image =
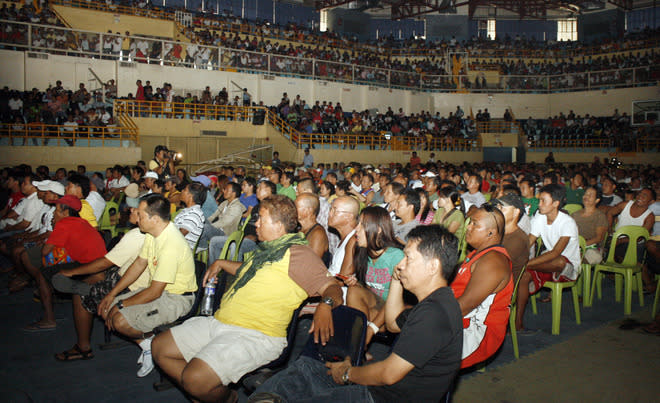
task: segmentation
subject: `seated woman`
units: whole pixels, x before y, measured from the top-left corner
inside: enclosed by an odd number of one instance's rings
[[[607,233],[608,223],[606,214],[597,208],[600,202],[602,194],[595,186],[587,186],[582,197],[583,209],[577,211],[571,215],[577,225],[579,234],[585,239],[587,248],[584,254],[584,260],[591,265],[600,263],[603,258],[601,247]]]
[[[384,208],[372,206],[366,208],[361,212],[356,230],[357,247],[354,253],[353,264],[356,274],[345,280],[345,284],[349,286],[346,301],[347,306],[357,309],[365,313],[368,319],[369,330],[367,328],[366,345],[371,339],[385,322],[384,311],[383,307],[388,296],[391,277],[394,269],[404,256],[401,245],[394,236],[392,221],[388,212]]]
[[[320,191],[320,200],[323,200],[329,204],[331,204],[336,197],[335,192],[335,186],[331,183],[327,181],[323,181],[319,187]]]
[[[429,201],[429,197],[427,192],[423,188],[418,188],[414,190],[419,194],[420,198],[420,210],[415,219],[419,224],[424,225],[429,225],[433,220],[435,213]]]
[[[475,250],[469,254],[461,266],[451,286],[457,299],[463,315],[463,348],[461,368],[466,368],[485,360],[498,350],[505,337],[509,316],[509,307],[513,291],[512,264],[505,247],[500,246],[505,232],[505,218],[501,212],[488,203],[477,210],[472,216],[466,232],[466,240]]]
[[[438,224],[446,228],[460,240],[462,238],[464,231],[464,225],[465,218],[462,209],[462,202],[459,194],[455,187],[445,187],[439,190],[437,202],[438,207],[433,220],[433,224]]]

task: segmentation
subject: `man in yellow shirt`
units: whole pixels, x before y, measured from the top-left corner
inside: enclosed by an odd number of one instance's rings
[[[143,198],[138,207],[138,223],[140,230],[146,234],[142,249],[138,257],[104,299],[98,304],[98,314],[104,318],[109,329],[114,330],[134,340],[143,350],[138,362],[142,364],[137,376],[143,377],[150,373],[153,368],[151,353],[152,330],[158,326],[172,322],[190,311],[194,300],[194,293],[197,289],[194,261],[191,250],[182,234],[170,220],[170,202],[160,194],[151,194]],[[148,287],[118,295],[131,284],[146,270],[150,273],[150,281]]]
[[[196,317],[159,335],[153,342],[154,357],[159,366],[188,393],[198,401],[233,401],[237,394],[226,386],[237,381],[245,374],[277,358],[286,345],[286,329],[294,311],[308,296],[321,295],[322,301],[315,313],[310,333],[314,332],[314,339],[324,344],[333,332],[331,309],[343,303],[341,287],[328,273],[320,258],[306,244],[303,234],[295,232],[297,224],[297,212],[293,201],[282,195],[273,195],[261,201],[256,228],[261,245],[245,262],[217,260],[208,268],[204,281],[213,280],[221,269],[235,275],[236,279],[224,294],[220,307],[213,317]]]
[[[82,206],[81,210],[79,212],[79,216],[87,221],[94,228],[98,228],[98,224],[92,206],[85,200],[89,195],[91,188],[90,179],[82,175],[76,174],[71,176],[65,190],[65,195],[72,195],[80,199]]]

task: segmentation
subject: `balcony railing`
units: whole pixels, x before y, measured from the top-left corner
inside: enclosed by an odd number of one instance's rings
[[[403,58],[408,57],[444,57],[449,47],[445,46],[432,46],[428,48],[420,48],[413,45],[403,48],[384,48],[374,45],[343,40],[339,38],[330,38],[321,34],[301,35],[295,38],[282,35],[266,34],[259,30],[256,24],[245,21],[238,23],[206,18],[189,10],[185,10],[195,15],[193,27],[214,30],[219,30],[244,35],[254,35],[271,39],[290,41],[312,45],[320,45],[352,50],[367,50],[374,54]],[[490,48],[482,47],[474,49],[457,49],[467,52],[470,58],[542,58],[551,59],[603,55],[610,53],[627,52],[660,46],[660,39],[655,38],[640,40],[631,40],[622,44],[616,43],[573,49],[567,47],[550,49],[542,48],[537,49],[517,47],[510,49]],[[51,0],[52,4],[89,9],[100,11],[175,21],[175,13],[170,9],[156,7],[142,8],[119,5],[83,0]]]
[[[9,124],[0,124],[0,145],[11,146],[21,146],[25,145],[46,146],[50,145],[63,146],[104,147],[125,147],[136,146],[138,142],[137,132],[133,128],[109,126],[80,126],[50,125],[39,123],[22,124],[17,122]]]
[[[264,113],[265,121],[273,126],[297,148],[338,149],[393,150],[471,151],[481,151],[481,143],[479,139],[469,139],[446,137],[416,136],[395,136],[387,132],[373,133],[308,133],[299,131],[278,115],[265,107],[257,107],[222,105],[213,105],[172,102],[142,101],[118,99],[115,102],[115,111],[121,111],[131,118],[155,118],[178,119],[218,120],[244,122],[251,122],[256,114]]]
[[[326,81],[333,81],[383,87],[435,92],[485,92],[544,93],[656,85],[660,77],[660,65],[625,69],[556,75],[500,76],[499,82],[488,83],[487,88],[472,88],[467,75],[432,75],[366,66],[239,50],[220,47],[197,45],[136,36],[125,37],[121,35],[100,33],[48,26],[0,20],[5,29],[0,37],[0,47],[19,50],[114,60],[125,62],[154,64],[187,67],[196,69],[238,71],[247,73],[297,77]]]

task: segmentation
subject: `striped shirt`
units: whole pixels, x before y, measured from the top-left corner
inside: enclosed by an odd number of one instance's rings
[[[198,240],[201,235],[204,228],[205,217],[200,206],[195,204],[194,206],[186,208],[180,211],[175,218],[174,223],[179,230],[183,229],[188,231],[185,238],[193,252]]]

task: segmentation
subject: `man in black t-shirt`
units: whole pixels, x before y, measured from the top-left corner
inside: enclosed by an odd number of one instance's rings
[[[460,308],[448,284],[452,281],[456,273],[455,264],[457,257],[457,239],[443,227],[433,225],[416,227],[409,233],[404,258],[394,271],[385,308],[386,325],[389,331],[401,333],[391,353],[385,360],[360,367],[353,367],[349,358],[341,362],[325,363],[303,356],[297,360],[286,369],[266,381],[248,400],[253,403],[264,402],[280,396],[289,402],[349,401],[355,402],[438,402],[445,395],[460,367],[463,340],[462,319]],[[404,287],[418,298],[419,303],[411,309],[405,309],[403,298]]]

